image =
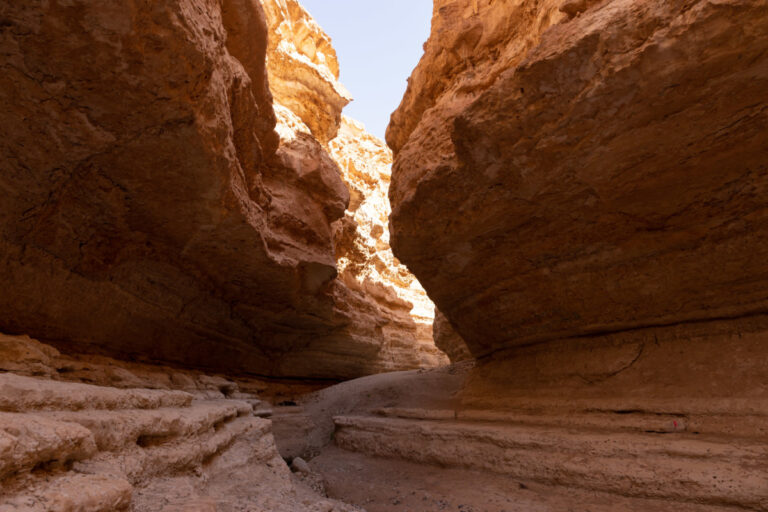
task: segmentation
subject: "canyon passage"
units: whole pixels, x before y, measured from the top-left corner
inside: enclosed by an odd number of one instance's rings
[[[768,511],[768,0],[434,0],[430,33],[382,140],[343,112],[354,98],[342,83],[341,60],[330,36],[297,0],[0,0],[0,512],[366,512]]]

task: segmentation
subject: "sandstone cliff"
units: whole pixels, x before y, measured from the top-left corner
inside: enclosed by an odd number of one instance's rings
[[[768,222],[768,3],[759,0],[633,1],[547,1],[436,0],[432,34],[386,137],[395,154],[390,194],[392,243],[397,256],[410,267],[478,360],[461,393],[461,405],[443,413],[446,428],[398,421],[404,444],[375,447],[361,438],[383,439],[393,427],[349,420],[340,427],[354,433],[341,442],[382,455],[434,440],[422,460],[463,464],[565,485],[647,498],[761,509],[768,507],[766,468],[750,449],[765,445],[768,395],[764,367],[768,337],[767,295]],[[440,438],[461,440],[475,446],[460,454]],[[492,436],[495,444],[475,463],[469,461]],[[514,458],[492,459],[501,447],[512,447]],[[427,421],[439,414],[428,410],[408,415]],[[410,434],[435,429],[420,440]]]
[[[337,135],[343,106],[351,99],[338,82],[338,65],[329,39],[296,1],[225,1],[214,5],[200,0],[165,0],[148,6],[134,1],[97,3],[78,0],[62,5],[38,1],[9,4],[1,7],[0,148],[4,165],[0,185],[4,195],[0,211],[0,329],[49,341],[61,348],[254,374],[338,379],[386,369],[437,363],[434,346],[417,356],[379,352],[382,344],[366,338],[362,352],[356,336],[344,334],[358,306],[367,308],[381,299],[355,298],[360,304],[340,303],[336,264],[335,223],[344,217],[350,193],[326,144]],[[358,356],[347,361],[345,350]]]
[[[396,155],[390,196],[393,202],[392,231],[395,254],[409,266],[478,357],[513,346],[575,336],[754,314],[766,309],[768,246],[761,242],[768,228],[765,201],[768,130],[768,6],[762,1],[662,1],[518,2],[443,0],[435,3],[432,35],[399,110],[393,115],[387,138]]]
[[[0,296],[0,328],[125,356],[132,355],[201,366],[270,373],[273,356],[303,343],[306,337],[328,328],[333,301],[324,289],[336,274],[330,223],[343,216],[349,195],[338,174],[328,168],[300,169],[275,156],[278,140],[265,67],[267,36],[264,14],[258,3],[233,0],[214,5],[196,0],[168,1],[147,5],[130,2],[15,3],[3,5],[0,150],[3,156],[0,275],[5,290]]]
[[[268,66],[270,87],[278,103],[295,113],[310,130],[312,135],[325,145],[336,136],[341,122],[341,110],[353,99],[339,81],[339,65],[335,51],[328,36],[297,0],[264,0],[263,4],[268,18],[269,30]]]
[[[339,134],[330,144],[331,154],[340,165],[342,176],[350,191],[350,205],[344,218],[336,224],[336,251],[339,276],[334,288],[339,314],[347,318],[349,323],[345,333],[362,346],[376,348],[376,359],[371,359],[372,353],[370,348],[355,354],[348,350],[344,357],[350,364],[369,369],[368,373],[437,366],[448,363],[448,359],[435,345],[433,337],[434,306],[417,280],[393,255],[389,242],[389,219],[390,208],[388,197],[392,158],[391,152],[384,142],[366,132],[363,125],[344,116]]]
[[[318,333],[305,346],[284,354],[277,372],[309,376],[347,378],[388,371],[437,366],[449,361],[435,346],[432,337],[433,305],[413,275],[393,257],[388,240],[389,203],[387,196],[392,161],[391,152],[383,142],[367,133],[362,125],[341,115],[341,109],[352,99],[339,80],[339,64],[329,38],[296,0],[266,0],[264,4],[270,33],[267,65],[280,139],[278,154],[289,168],[323,165],[329,174],[341,175],[351,197],[345,216],[333,224],[335,252],[339,277],[329,285],[334,303],[332,318],[338,329],[326,334]]]

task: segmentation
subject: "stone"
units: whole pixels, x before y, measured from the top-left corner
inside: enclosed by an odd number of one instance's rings
[[[699,325],[698,334],[703,339],[686,341],[702,350],[685,358],[673,356],[681,341],[660,340],[641,347],[637,340],[607,347],[601,339],[581,340],[577,351],[572,340],[518,348],[513,356],[479,361],[473,371],[468,364],[420,371],[381,374],[341,383],[303,398],[299,412],[275,411],[277,446],[294,450],[297,442],[311,443],[311,468],[322,475],[329,494],[371,508],[409,495],[397,494],[391,477],[412,482],[415,491],[429,490],[469,510],[533,510],[545,506],[557,511],[573,510],[574,504],[594,510],[687,510],[699,512],[723,512],[736,508],[764,509],[768,501],[765,484],[768,473],[765,465],[768,403],[761,389],[739,386],[738,381],[757,382],[764,358],[756,357],[767,335],[750,333],[743,324],[743,344],[734,334],[723,348],[723,370],[714,371],[710,360],[719,355],[711,348],[723,339],[721,325]],[[500,504],[486,496],[467,497],[495,474],[501,483]],[[584,493],[551,504],[546,497],[577,489]],[[437,511],[451,507],[410,502],[409,509]],[[458,470],[469,471],[442,488],[439,484]],[[516,488],[533,491],[518,497],[509,486],[510,478]],[[699,368],[700,380],[691,379],[691,368]],[[296,428],[299,414],[309,429]],[[354,464],[344,464],[355,453]],[[383,491],[388,492],[389,500],[382,500]],[[378,469],[385,460],[389,469]]]
[[[766,314],[768,210],[764,199],[768,184],[768,5],[761,1],[546,1],[436,0],[431,37],[386,135],[394,153],[390,225],[393,253],[412,270],[476,360],[452,408],[426,412],[391,401],[380,415],[338,415],[334,440],[340,447],[379,457],[399,457],[426,464],[466,467],[552,485],[563,485],[662,503],[661,510],[676,506],[766,508],[765,466],[754,461],[765,442],[768,401],[764,371],[768,322]]]
[[[448,360],[435,346],[432,337],[433,305],[413,275],[394,258],[389,245],[388,218],[390,210],[387,197],[392,159],[391,152],[382,141],[369,134],[361,123],[341,115],[341,108],[352,99],[339,80],[338,62],[329,38],[304,9],[295,1],[269,0],[264,3],[270,34],[268,70],[280,138],[278,154],[285,167],[317,175],[318,190],[340,175],[350,201],[339,210],[345,216],[333,223],[333,239],[339,276],[328,287],[333,298],[333,330],[313,337],[302,347],[296,347],[279,361],[276,373],[308,377],[352,378],[370,374],[446,364]]]
[[[254,417],[252,403],[232,399],[200,400],[183,391],[164,389],[127,389],[56,380],[59,372],[53,371],[37,378],[0,372],[0,512],[110,512],[114,511],[153,512],[180,510],[246,510],[314,512],[318,507],[337,512],[352,512],[353,508],[321,496],[293,482],[289,468],[278,454],[269,420]],[[10,351],[5,351],[5,365],[29,361],[30,348],[55,356],[57,351],[33,339],[18,336],[14,362]],[[238,388],[234,382],[215,375],[193,374],[200,386]],[[145,375],[167,375],[163,368],[132,366],[131,371]],[[254,398],[243,391],[231,392],[241,398]],[[158,379],[155,384],[172,384],[171,379]],[[83,374],[87,377],[104,374],[96,371]],[[101,363],[119,366],[119,361],[105,361]],[[56,367],[55,358],[48,362]]]
[[[731,444],[683,439],[664,440],[661,436],[651,439],[643,436],[613,433],[608,442],[603,433],[531,426],[445,421],[426,421],[358,416],[340,416],[334,419],[337,425],[336,444],[345,450],[362,452],[376,457],[401,458],[434,466],[470,468],[488,473],[500,473],[512,478],[520,478],[641,498],[664,498],[673,502],[711,503],[762,508],[768,503],[764,485],[764,474],[757,476],[745,468],[766,455],[764,447],[758,444]]]
[[[749,315],[765,309],[768,216],[764,207],[768,140],[768,8],[763,1],[627,2],[621,1],[585,2],[581,14],[571,18],[561,11],[562,2],[480,2],[476,15],[469,0],[436,1],[432,34],[401,105],[394,114],[386,137],[395,154],[390,195],[393,205],[391,228],[394,254],[408,265],[477,358],[517,346],[573,337]]]
[[[54,478],[34,489],[30,489],[30,493],[22,497],[10,498],[4,502],[0,501],[0,512],[15,512],[21,510],[28,512],[101,512],[126,511],[130,509],[133,488],[127,481],[117,478],[113,478],[101,475],[84,475],[80,474]]]
[[[311,468],[305,460],[300,457],[293,458],[291,465],[291,469],[295,471],[304,473],[308,474],[312,472]]]
[[[269,374],[276,372],[274,361],[315,334],[333,331],[333,300],[326,288],[336,275],[331,223],[342,216],[349,196],[338,172],[313,166],[310,153],[301,168],[285,167],[296,162],[277,155],[278,139],[266,70],[267,24],[259,2],[229,0],[213,6],[202,0],[94,3],[80,0],[59,5],[36,0],[4,7],[0,51],[5,71],[0,78],[0,98],[9,107],[0,114],[0,154],[5,165],[0,184],[4,199],[0,208],[0,277],[6,290],[0,296],[0,332],[28,334],[68,350],[179,364],[191,367]]]
[[[0,480],[20,471],[29,471],[41,464],[50,463],[64,464],[90,457],[96,453],[96,445],[90,431],[76,424],[57,421],[39,417],[28,417],[23,415],[10,413],[0,413]]]
[[[80,0],[61,6],[37,0],[4,9],[0,47],[7,70],[0,79],[0,96],[11,107],[0,112],[0,153],[8,168],[0,179],[0,278],[8,290],[0,296],[0,332],[31,335],[68,353],[89,354],[222,372],[292,378],[343,379],[381,371],[438,365],[447,361],[429,340],[431,319],[419,302],[427,297],[404,267],[396,270],[397,283],[369,284],[360,275],[338,278],[337,258],[347,238],[350,192],[335,158],[346,150],[346,158],[364,159],[367,145],[389,158],[384,144],[360,137],[360,146],[340,149],[359,133],[348,128],[331,149],[342,125],[341,109],[352,99],[338,80],[339,64],[329,38],[296,0],[228,0],[214,6],[203,0],[165,0],[148,7],[133,1],[94,4]],[[119,387],[146,387],[156,380],[135,379],[121,367],[95,365],[81,357],[62,369]],[[380,245],[366,264],[380,274],[392,258],[382,231],[387,223],[379,218],[368,244]],[[377,202],[385,198],[386,182],[373,183]],[[39,373],[30,359],[28,373]],[[199,389],[211,398],[217,390]],[[390,162],[381,164],[385,176]]]
[[[51,362],[60,356],[59,352],[51,346],[43,344],[26,336],[9,336],[0,334],[0,371],[28,375],[52,375],[54,371]]]
[[[263,4],[267,16],[269,27],[268,65],[270,89],[279,103],[292,112],[307,126],[312,136],[322,144],[326,144],[336,136],[341,122],[341,111],[353,98],[339,81],[339,63],[330,38],[297,0],[264,0]]]
[[[440,312],[436,310],[433,328],[435,345],[441,350],[447,354],[451,362],[455,363],[472,360],[473,358],[464,341],[451,325],[449,320]]]
[[[178,407],[190,405],[194,397],[190,394],[180,391],[167,391],[143,389],[121,389],[78,383],[60,382],[44,379],[39,379],[11,374],[0,374],[0,411],[21,412],[32,410],[53,410],[60,408],[71,410],[88,410],[129,408],[136,409],[154,409],[162,407]]]

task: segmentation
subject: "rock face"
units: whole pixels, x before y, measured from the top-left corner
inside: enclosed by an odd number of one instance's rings
[[[269,27],[268,74],[273,95],[280,143],[278,154],[285,166],[299,169],[318,166],[325,168],[324,175],[341,175],[351,197],[345,216],[334,224],[334,243],[339,277],[329,285],[334,305],[332,317],[337,330],[324,335],[320,332],[304,347],[282,357],[278,372],[321,377],[330,375],[347,378],[382,372],[436,366],[449,361],[436,347],[432,338],[433,305],[413,275],[393,257],[388,238],[388,217],[390,210],[387,196],[392,162],[391,152],[383,142],[367,133],[361,124],[340,114],[351,98],[339,81],[339,66],[329,38],[302,7],[296,1],[266,0],[264,4]]]
[[[341,445],[380,455],[396,455],[433,463],[466,465],[535,480],[643,498],[762,509],[768,506],[766,466],[752,457],[765,444],[768,391],[763,365],[767,352],[768,202],[768,5],[763,1],[541,1],[437,0],[432,35],[399,110],[393,115],[387,138],[395,153],[391,190],[393,246],[479,360],[461,392],[461,404],[441,427],[432,422],[344,420],[336,437]],[[375,447],[373,439],[391,440]]]
[[[324,289],[336,274],[330,223],[342,216],[349,196],[340,178],[324,168],[287,167],[275,154],[278,140],[264,62],[267,44],[264,14],[258,2],[231,0],[213,6],[199,0],[165,1],[147,6],[136,2],[71,2],[64,5],[37,1],[3,6],[0,151],[3,155],[0,276],[6,290],[0,297],[0,325],[4,330],[96,348],[120,355],[135,355],[199,366],[272,372],[272,357],[303,343],[306,337],[328,328],[334,302]]]
[[[264,0],[263,4],[268,18],[270,32],[269,36],[268,63],[270,88],[280,104],[295,113],[310,130],[312,135],[325,145],[336,136],[341,122],[341,110],[353,99],[339,81],[339,63],[329,37],[296,0]]]
[[[765,192],[768,185],[768,6],[762,1],[680,1],[506,2],[436,1],[432,35],[399,110],[393,115],[387,139],[396,154],[391,191],[393,245],[396,255],[410,267],[477,357],[514,346],[584,335],[749,315],[766,310],[768,246],[762,242],[768,228]]]
[[[768,505],[767,428],[768,403],[758,390],[750,390],[733,399],[737,379],[758,376],[763,358],[755,357],[766,338],[750,334],[743,323],[745,341],[738,350],[739,336],[724,337],[716,325],[701,326],[697,333],[687,332],[701,353],[675,357],[680,341],[649,343],[645,346],[615,340],[610,350],[595,340],[538,345],[517,350],[514,358],[483,365],[469,374],[472,362],[429,370],[380,374],[335,385],[274,410],[275,438],[283,457],[308,457],[310,468],[323,474],[326,492],[347,502],[371,506],[367,510],[398,511],[482,510],[491,512],[544,510],[647,511],[732,512],[736,510],[765,510]],[[722,364],[728,371],[710,372],[710,380],[680,381],[691,372],[686,367],[711,366],[712,345],[723,342]],[[660,383],[667,389],[649,401],[645,393]],[[403,489],[403,481],[392,482],[395,475],[414,484],[410,492]],[[488,481],[499,478],[499,491],[489,492]],[[709,398],[689,400],[699,387]],[[501,401],[500,386],[512,387]],[[725,390],[719,399],[713,396],[716,389]]]
[[[40,512],[113,511],[149,512],[249,510],[325,512],[353,512],[353,508],[321,497],[299,484],[293,483],[289,469],[276,450],[269,419],[260,418],[261,402],[253,395],[239,390],[236,383],[223,378],[150,366],[123,367],[116,361],[96,363],[61,356],[56,350],[29,338],[0,335],[1,374],[0,380],[0,510]],[[4,372],[12,365],[16,373]]]
[[[343,304],[337,289],[335,223],[344,217],[350,194],[326,145],[337,134],[348,95],[337,81],[338,65],[329,39],[295,1],[242,1],[164,0],[148,6],[134,1],[48,3],[38,0],[0,7],[0,100],[0,154],[2,158],[0,220],[0,329],[56,343],[59,348],[253,374],[293,377],[345,378],[379,370],[436,363],[439,352],[405,358],[380,351],[367,338],[361,355],[357,335],[345,334],[359,304]],[[359,356],[346,362],[343,345],[354,337],[348,351]],[[274,107],[271,87],[279,101]]]
[[[344,218],[336,224],[336,252],[339,277],[334,286],[338,314],[348,325],[344,332],[354,343],[347,342],[344,346],[359,346],[358,352],[346,351],[345,360],[356,367],[368,369],[367,374],[423,367],[432,367],[448,363],[448,359],[435,345],[433,337],[434,306],[417,280],[393,255],[389,242],[388,220],[390,209],[387,195],[389,186],[392,159],[391,152],[382,141],[366,132],[363,125],[344,116],[339,134],[330,144],[330,152],[339,165],[351,196],[350,205]]]
[[[433,327],[434,342],[437,347],[448,355],[452,363],[471,360],[473,358],[463,339],[455,330],[446,317],[438,311],[436,311]]]

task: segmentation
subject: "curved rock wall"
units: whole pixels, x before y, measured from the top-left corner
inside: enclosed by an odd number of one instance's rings
[[[445,316],[436,310],[433,331],[434,342],[437,347],[448,355],[452,363],[472,360],[473,358],[464,340],[456,331]]]
[[[768,149],[768,6],[762,1],[673,1],[513,2],[456,0],[436,2],[432,35],[399,110],[393,115],[387,138],[394,151],[392,237],[395,253],[411,268],[478,357],[506,348],[563,338],[721,318],[739,317],[766,310],[768,246],[761,242],[768,229],[765,196]]]
[[[264,13],[258,3],[235,0],[212,4],[202,0],[168,0],[147,5],[134,2],[30,2],[3,6],[0,151],[3,155],[0,276],[6,290],[0,297],[0,326],[5,330],[86,346],[123,356],[135,355],[192,365],[271,373],[271,354],[289,349],[309,335],[328,327],[333,302],[323,289],[336,275],[330,223],[342,216],[349,196],[339,176],[289,167],[274,157],[278,142],[264,62],[267,45]]]
[[[752,459],[751,448],[765,445],[768,390],[763,369],[768,336],[768,245],[768,94],[768,5],[763,1],[541,1],[437,0],[432,35],[386,138],[396,152],[392,178],[392,242],[396,255],[410,267],[478,360],[461,391],[461,405],[444,416],[447,430],[399,422],[402,445],[388,426],[341,424],[341,446],[368,446],[368,453],[409,457],[408,442],[420,445],[440,463],[483,466],[489,457],[472,462],[470,453],[506,454],[484,468],[495,471],[514,459],[502,473],[618,494],[700,504],[766,508],[765,467]],[[483,440],[499,435],[493,446],[482,448]],[[704,448],[697,455],[683,450],[692,446]],[[366,444],[365,436],[389,443]],[[559,437],[563,445],[544,447]],[[750,476],[736,473],[750,466]]]

